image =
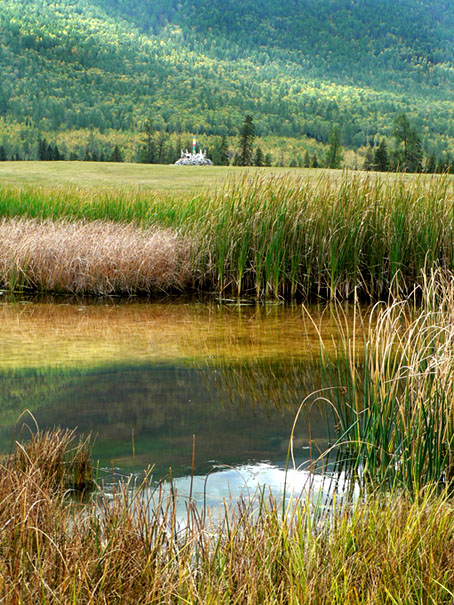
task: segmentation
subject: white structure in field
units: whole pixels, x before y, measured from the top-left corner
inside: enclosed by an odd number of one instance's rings
[[[205,165],[209,166],[213,165],[212,161],[206,158],[206,151],[201,151],[198,153],[196,153],[196,139],[197,138],[193,137],[193,148],[192,153],[186,149],[185,151],[181,150],[181,155],[180,159],[175,162],[175,165],[196,165],[200,166]]]

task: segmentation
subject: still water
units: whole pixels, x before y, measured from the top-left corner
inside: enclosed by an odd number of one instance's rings
[[[267,305],[255,306],[209,303],[96,302],[55,300],[49,302],[5,301],[0,306],[0,449],[8,450],[16,420],[25,409],[30,410],[41,429],[56,426],[72,428],[94,437],[94,454],[102,477],[138,472],[153,464],[153,478],[159,480],[171,474],[180,490],[187,492],[191,473],[195,492],[210,502],[220,502],[224,497],[244,495],[264,485],[279,493],[282,489],[291,428],[300,403],[321,386],[319,331],[334,349],[339,335],[339,309],[312,307],[309,312],[302,306]],[[314,405],[308,410],[315,396],[311,397],[299,419],[294,438],[295,465],[300,468],[286,478],[296,491],[307,485],[307,466],[328,444],[333,425],[323,406]],[[341,314],[349,330],[359,331],[346,307]],[[15,431],[19,435],[23,422],[34,423],[24,416]],[[193,444],[196,458],[192,469]]]

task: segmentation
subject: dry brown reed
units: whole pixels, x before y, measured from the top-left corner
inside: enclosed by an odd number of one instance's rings
[[[94,222],[61,220],[55,221],[46,220],[4,219],[0,223],[0,285],[12,291],[24,289],[69,293],[102,295],[115,294],[149,293],[181,289],[189,279],[189,268],[187,262],[187,241],[172,230],[156,228],[142,229],[131,224],[122,224],[105,221]]]

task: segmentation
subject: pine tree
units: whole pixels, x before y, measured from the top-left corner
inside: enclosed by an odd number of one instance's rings
[[[144,137],[142,145],[139,156],[139,162],[151,164],[156,162],[156,144],[154,138],[154,131],[150,120],[146,120],[142,130]]]
[[[313,168],[317,168],[320,166],[316,151],[314,153],[311,162],[311,167]]]
[[[379,144],[379,145],[375,151],[373,161],[375,170],[382,172],[385,172],[389,170],[389,157],[386,142],[383,138]]]
[[[119,148],[118,144],[116,144],[113,151],[111,155],[110,161],[113,162],[123,162],[123,156]]]
[[[47,142],[45,138],[40,138],[38,142],[38,160],[43,161],[45,161],[49,159],[48,146]]]
[[[254,165],[258,167],[263,167],[264,165],[264,159],[265,161],[264,155],[260,147],[257,147],[254,158]]]
[[[3,145],[0,145],[0,161],[7,161],[7,155],[5,149]]]
[[[331,131],[329,138],[329,149],[327,155],[326,164],[328,168],[340,168],[343,157],[342,154],[341,139],[340,130],[338,126],[334,126]]]
[[[264,166],[267,167],[271,167],[273,162],[273,157],[271,153],[267,153],[265,156],[264,161]]]
[[[425,170],[426,173],[431,174],[435,173],[437,169],[437,162],[436,158],[434,154],[430,154],[426,159]]]
[[[226,136],[223,136],[217,143],[214,148],[212,156],[212,160],[214,164],[226,166],[229,165],[228,142]]]
[[[401,170],[411,172],[421,172],[423,159],[422,144],[418,133],[416,129],[412,127],[406,115],[402,113],[395,118],[393,125],[393,135],[398,146],[395,152],[395,157],[398,161]]]
[[[158,164],[165,164],[167,159],[167,153],[166,148],[167,138],[168,138],[165,132],[162,129],[159,133],[156,146],[156,153],[157,157],[156,160]]]
[[[374,169],[374,154],[372,148],[373,147],[368,146],[363,166],[363,170],[368,171],[370,171]]]
[[[253,145],[255,137],[255,127],[253,121],[252,115],[247,115],[244,120],[241,130],[240,135],[240,148],[239,157],[238,161],[240,166],[249,166],[252,164],[253,154]]]
[[[416,130],[417,129],[411,129],[407,145],[406,166],[409,172],[415,172],[419,173],[422,172],[423,166],[423,156],[422,145],[421,140]]]
[[[309,168],[311,165],[311,159],[308,150],[306,150],[304,157],[304,167]]]

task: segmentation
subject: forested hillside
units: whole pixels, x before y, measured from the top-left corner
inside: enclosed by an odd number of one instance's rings
[[[0,113],[5,145],[12,145],[5,133],[13,129],[21,139],[21,153],[30,158],[35,152],[37,133],[51,134],[86,129],[101,133],[112,130],[130,134],[139,132],[148,118],[155,128],[177,133],[197,132],[212,135],[236,135],[246,113],[253,114],[258,136],[305,137],[314,144],[327,142],[333,125],[340,125],[343,145],[356,150],[377,136],[390,136],[393,118],[404,111],[421,134],[425,149],[437,153],[454,148],[454,3],[448,0],[270,0],[53,0],[3,0],[0,5]]]

